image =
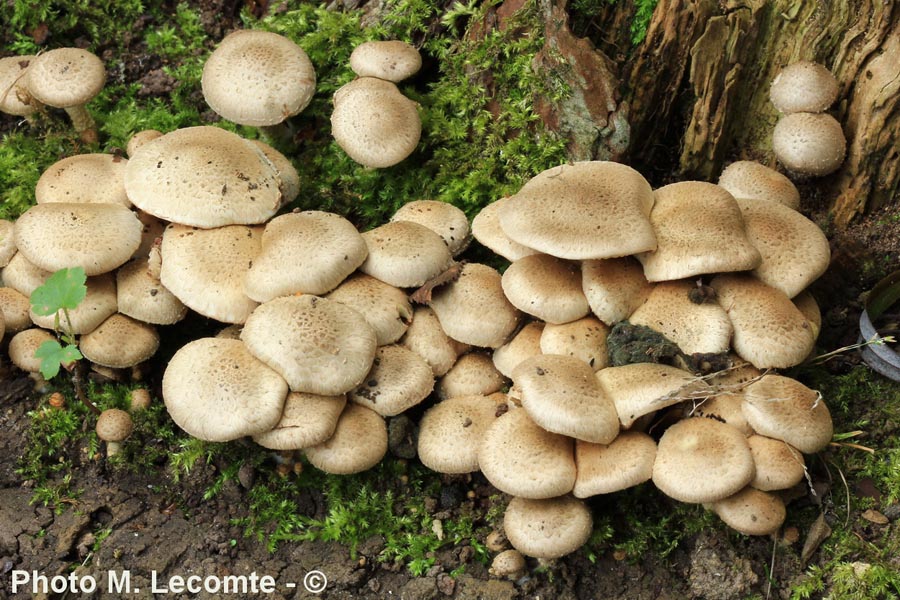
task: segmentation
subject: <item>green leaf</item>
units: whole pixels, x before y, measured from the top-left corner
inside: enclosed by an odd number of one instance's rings
[[[68,364],[79,360],[83,357],[79,350],[73,345],[62,346],[55,340],[47,340],[40,345],[34,354],[35,358],[41,359],[41,364],[40,371],[44,378],[49,380],[57,375],[61,365]]]
[[[84,298],[86,294],[86,275],[83,267],[75,267],[56,271],[45,283],[34,290],[31,295],[30,300],[32,308],[37,315],[44,316],[54,315],[59,311],[65,309],[75,309]]]

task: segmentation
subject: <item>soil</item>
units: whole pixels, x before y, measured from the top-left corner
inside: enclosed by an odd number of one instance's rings
[[[49,597],[28,591],[11,592],[13,570],[33,571],[50,577],[71,572],[97,577],[97,593],[69,594],[69,598],[119,598],[122,594],[109,591],[107,572],[131,573],[132,598],[151,598],[151,574],[155,572],[159,586],[175,576],[269,575],[277,581],[277,590],[266,598],[315,598],[303,588],[304,577],[312,570],[322,570],[328,582],[321,598],[483,599],[544,598],[596,598],[642,600],[697,598],[724,600],[751,596],[787,598],[789,586],[806,571],[799,557],[802,540],[753,538],[731,535],[719,528],[693,535],[663,560],[651,555],[623,559],[611,552],[592,562],[580,551],[541,569],[531,560],[528,574],[514,581],[493,578],[485,565],[474,559],[471,548],[455,547],[439,552],[435,566],[425,576],[413,577],[402,565],[381,563],[376,559],[385,542],[376,538],[364,541],[353,558],[348,547],[329,542],[284,543],[271,553],[264,542],[248,536],[231,520],[248,515],[247,489],[229,480],[219,494],[206,501],[202,495],[217,475],[217,466],[201,464],[176,484],[163,467],[137,474],[110,470],[104,460],[81,460],[72,474],[74,489],[83,490],[74,505],[59,513],[32,503],[33,485],[16,474],[17,457],[24,455],[30,411],[37,401],[29,378],[8,368],[0,373],[0,396],[4,408],[0,418],[0,463],[0,598]],[[861,265],[876,260],[881,272],[900,267],[900,220],[889,207],[875,211],[835,238],[835,266],[817,287],[827,323],[822,336],[827,348],[855,341],[860,294],[874,283]],[[159,60],[126,35],[120,70],[110,76],[142,83],[144,96],[165,96],[177,82],[163,72]],[[241,3],[202,0],[204,26],[214,41],[232,28]],[[310,493],[303,504],[311,517],[324,514],[325,504],[322,494]],[[494,491],[477,476],[468,487],[477,493],[469,502],[486,502]],[[220,595],[203,591],[198,595],[169,593],[170,598],[214,598]],[[452,516],[462,508],[445,510],[434,500],[436,518]],[[112,533],[92,552],[97,532],[108,529]],[[0,133],[15,125],[12,118],[0,120]],[[399,498],[406,492],[398,482],[395,493]],[[809,498],[800,498],[794,505],[809,505]],[[668,502],[657,493],[649,501]],[[448,576],[464,565],[462,575]],[[141,21],[135,29],[154,25]],[[266,3],[253,5],[263,11]]]

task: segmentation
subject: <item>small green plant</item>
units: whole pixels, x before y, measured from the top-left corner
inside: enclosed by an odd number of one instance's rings
[[[40,373],[47,379],[51,379],[59,373],[60,367],[68,368],[83,357],[77,346],[77,340],[72,331],[72,325],[69,311],[76,309],[86,296],[86,275],[84,269],[79,267],[58,270],[40,286],[33,291],[30,298],[32,310],[39,316],[55,316],[54,329],[58,332],[59,340],[46,340],[35,352],[35,357],[41,359]]]

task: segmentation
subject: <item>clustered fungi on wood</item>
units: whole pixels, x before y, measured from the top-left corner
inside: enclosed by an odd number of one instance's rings
[[[190,310],[228,325],[218,337],[192,340],[175,353],[163,377],[163,397],[173,421],[196,438],[221,442],[249,436],[267,449],[303,451],[312,465],[331,473],[352,474],[375,466],[389,450],[386,420],[436,395],[419,424],[418,453],[423,464],[443,474],[481,472],[496,488],[513,496],[504,518],[505,534],[521,554],[552,559],[577,550],[589,537],[593,520],[583,499],[651,481],[675,500],[704,504],[737,530],[757,536],[776,532],[786,516],[780,492],[801,482],[805,473],[803,454],[819,452],[831,439],[832,423],[823,398],[800,383],[769,371],[800,364],[812,351],[821,323],[817,305],[805,289],[829,264],[828,242],[818,227],[796,211],[799,195],[789,180],[760,164],[739,163],[726,170],[719,185],[689,180],[653,190],[639,172],[624,165],[599,161],[563,165],[538,174],[514,195],[485,207],[471,225],[459,208],[426,199],[408,203],[386,224],[361,234],[344,217],[319,211],[277,213],[296,197],[298,175],[287,158],[268,146],[213,127],[194,127],[170,132],[141,132],[129,146],[129,159],[87,155],[65,159],[48,169],[38,185],[38,203],[14,224],[3,222],[1,304],[11,360],[24,370],[38,370],[33,348],[54,336],[28,310],[28,295],[55,269],[78,265],[89,271],[87,299],[72,314],[85,356],[102,367],[127,368],[147,359],[160,344],[154,325],[177,323]],[[651,362],[610,363],[610,329],[627,321],[659,331],[685,354],[724,357],[730,368],[705,374]],[[360,78],[337,94],[334,113],[354,95],[395,97],[396,82],[415,72],[421,59],[400,43],[401,59],[387,52],[398,44],[363,47],[350,61]],[[214,99],[214,86],[242,90],[278,74],[266,64],[243,64],[236,84],[216,80],[227,72],[217,59],[204,73],[204,90],[212,107],[230,120],[268,127],[303,108],[313,93],[308,86],[291,98],[266,99],[277,108],[266,117],[246,117],[247,108]],[[472,237],[512,263],[503,275],[485,264],[454,262]],[[347,153],[368,167],[389,166],[361,157],[387,155],[380,139],[360,154]],[[494,566],[498,575],[521,572],[521,557],[508,555]],[[348,137],[372,141],[369,119],[353,123]],[[438,280],[420,299],[427,305],[412,307],[409,292]],[[252,40],[248,32],[226,37],[219,50]],[[295,47],[276,41],[290,60],[306,65]],[[85,196],[84,181],[102,180],[103,189]],[[400,161],[415,148],[419,133],[406,139]],[[665,429],[658,441],[646,431],[660,422]],[[414,105],[400,103],[410,119],[418,117]],[[101,418],[127,428],[121,414]],[[314,85],[315,73],[303,68],[305,85]],[[108,438],[111,455],[121,431]]]

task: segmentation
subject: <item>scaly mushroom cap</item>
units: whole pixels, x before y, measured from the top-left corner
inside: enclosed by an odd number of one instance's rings
[[[346,405],[346,399],[343,395],[333,396],[323,396],[314,394],[291,392],[287,396],[281,418],[273,430],[253,436],[253,440],[263,447],[275,450],[288,450],[301,449],[320,444],[330,439],[336,428],[338,420]]]
[[[736,161],[725,168],[719,178],[718,185],[728,191],[737,199],[750,199],[769,200],[777,202],[795,210],[799,209],[800,203],[800,197],[799,192],[791,180],[779,172],[754,161]]]
[[[504,293],[511,303],[520,310],[550,323],[567,323],[581,318],[588,314],[590,308],[581,286],[581,278],[578,265],[543,253],[525,257],[511,264],[504,273],[501,281]]]
[[[649,217],[654,200],[652,190],[646,180],[635,170],[622,164],[603,161],[587,161],[551,168],[540,173],[524,185],[512,200],[500,207],[500,223],[504,232],[514,241],[552,256],[574,260],[618,257],[656,249],[656,241]]]
[[[23,253],[17,252],[12,257],[9,262],[0,272],[0,277],[5,285],[28,297],[52,275],[52,272],[42,269],[27,259]]]
[[[387,41],[371,41],[358,45],[350,55],[350,68],[361,77],[372,77],[393,82],[399,82],[417,73],[421,67],[422,63],[421,55],[415,47],[408,43],[396,40]]]
[[[709,508],[725,522],[730,527],[746,535],[769,535],[775,533],[782,525],[786,517],[786,510],[783,500],[777,495],[758,490],[752,487],[748,487],[727,498],[712,503]]]
[[[119,409],[106,409],[99,416],[95,428],[98,438],[106,442],[120,442],[129,437],[133,430],[133,422],[131,417],[126,411]]]
[[[208,441],[227,441],[272,430],[280,420],[288,388],[287,384],[281,376],[250,354],[244,343],[238,340],[214,338],[203,338],[191,342],[180,348],[170,360],[164,374],[162,386],[163,396],[168,412],[176,424],[192,436]]]
[[[268,144],[258,139],[248,141],[261,151],[271,163],[275,170],[280,181],[280,189],[282,196],[281,202],[282,206],[289,204],[295,200],[299,196],[301,182],[299,174],[291,161],[283,154]]]
[[[159,347],[160,339],[154,327],[121,314],[114,314],[104,321],[94,330],[80,338],[79,347],[84,357],[96,364],[112,368],[126,368],[134,366],[152,357]]]
[[[187,307],[155,277],[150,273],[145,260],[137,259],[121,267],[116,274],[116,292],[118,311],[123,314],[146,323],[162,325],[173,324],[183,319],[187,313]]]
[[[645,275],[649,281],[654,282],[687,278],[702,274],[749,270],[759,265],[761,257],[748,238],[739,206],[732,195],[722,188],[713,184],[697,181],[685,181],[664,186],[655,191],[656,200],[650,218],[659,244],[655,251],[636,255],[643,265]]]
[[[362,237],[368,250],[368,255],[359,268],[360,271],[396,287],[417,287],[446,270],[451,264],[450,252],[440,235],[420,224],[406,221],[396,221],[385,224],[363,233]]]
[[[129,158],[134,156],[138,149],[145,144],[162,136],[163,133],[154,129],[148,129],[139,131],[133,134],[127,143],[126,148],[126,153]]]
[[[794,304],[807,320],[811,327],[815,338],[817,338],[821,330],[822,322],[822,317],[820,309],[815,298],[807,289],[791,299]]]
[[[46,169],[39,178],[35,188],[35,199],[38,204],[57,202],[82,203],[107,203],[120,204],[128,208],[132,207],[124,187],[124,174],[128,161],[120,156],[96,153],[70,156],[55,163]]]
[[[430,394],[434,385],[434,377],[430,366],[420,357],[410,350],[398,345],[388,345],[377,348],[371,369],[360,384],[348,393],[348,399],[366,407],[383,416],[395,416],[418,404]]]
[[[259,30],[238,30],[226,36],[205,62],[201,82],[204,97],[211,108],[225,119],[244,125],[257,126],[275,125],[300,112],[308,105],[315,91],[316,79],[315,70],[305,51],[287,37],[271,32]]]
[[[611,329],[592,315],[572,322],[558,325],[548,324],[544,327],[540,337],[540,353],[545,354],[567,355],[578,359],[589,365],[595,372],[608,366],[608,351],[606,341]]]
[[[780,162],[791,172],[803,175],[818,176],[827,175],[837,170],[843,162],[846,150],[846,141],[841,125],[834,117],[825,113],[810,113],[802,112],[783,116],[776,125],[773,134],[773,151]]]
[[[29,314],[31,306],[29,297],[10,287],[0,287],[0,313],[2,313],[6,333],[16,333],[32,326],[32,321]]]
[[[374,467],[386,454],[388,446],[388,434],[384,419],[374,411],[354,403],[348,403],[339,419],[333,436],[321,444],[306,448],[304,452],[310,463],[317,468],[328,473],[337,474],[351,474],[361,472]]]
[[[754,460],[756,475],[749,485],[762,491],[773,491],[789,489],[804,479],[806,467],[802,453],[785,442],[759,435],[750,435],[748,441]]]
[[[42,269],[53,272],[63,268],[82,266],[88,276],[109,272],[123,264],[130,258],[140,244],[142,225],[133,212],[121,205],[108,204],[51,203],[32,206],[16,220],[15,236],[18,249],[30,262]]]
[[[19,368],[27,372],[36,373],[40,371],[42,361],[34,356],[35,351],[46,341],[55,341],[56,337],[49,331],[37,328],[28,328],[17,333],[10,339],[7,352],[11,362]]]
[[[451,397],[438,403],[426,411],[420,422],[417,446],[419,459],[428,468],[439,473],[454,474],[473,472],[479,470],[478,451],[485,432],[496,417],[496,404],[490,398],[480,395]]]
[[[428,228],[441,236],[453,256],[457,255],[468,246],[470,239],[468,218],[462,210],[447,202],[428,200],[421,200],[409,202],[396,211],[390,221],[404,221],[415,222]]]
[[[6,267],[17,251],[15,240],[15,224],[11,221],[0,219],[0,268]]]
[[[102,61],[89,51],[77,48],[59,48],[42,53],[33,59],[26,72],[25,83],[30,94],[41,103],[58,108],[66,108],[86,104],[102,90],[106,80],[106,72]]]
[[[358,273],[345,280],[325,297],[357,310],[375,330],[378,344],[380,346],[396,343],[406,333],[413,319],[413,309],[406,293],[402,290],[363,273]]]
[[[656,455],[656,442],[646,433],[635,431],[624,431],[608,445],[598,444],[577,440],[575,448],[577,475],[573,493],[576,498],[585,498],[596,495],[616,492],[650,480]]]
[[[468,349],[468,345],[453,340],[445,333],[437,317],[432,309],[426,306],[420,306],[415,308],[411,322],[400,343],[420,356],[430,365],[435,376],[440,377],[447,373],[456,361],[461,353]]]
[[[538,500],[516,497],[511,500],[504,515],[504,530],[511,544],[524,555],[545,559],[559,558],[573,552],[586,543],[593,529],[593,523],[590,511],[584,502],[570,496],[563,496],[557,498]]]
[[[698,382],[691,373],[666,365],[650,363],[636,363],[627,365],[606,368],[597,372],[596,377],[604,391],[613,401],[622,427],[627,429],[640,417],[682,401]]]
[[[644,274],[642,265],[632,257],[584,261],[581,266],[583,290],[593,313],[604,323],[609,326],[626,319],[645,301],[653,286],[647,280]]]
[[[514,370],[519,364],[530,357],[542,354],[541,339],[545,324],[539,321],[532,321],[524,326],[510,341],[494,350],[493,357],[494,364],[500,373],[507,377],[511,377]]]
[[[533,254],[537,255],[538,251],[513,241],[502,229],[500,225],[500,211],[505,204],[513,201],[511,197],[504,197],[485,206],[473,219],[471,227],[473,237],[481,244],[495,253],[512,262]]]
[[[111,273],[104,274],[88,278],[86,282],[86,295],[77,307],[68,311],[68,322],[62,317],[61,324],[72,333],[78,335],[87,334],[93,331],[117,311],[117,295],[115,281]],[[56,314],[41,316],[30,310],[30,320],[40,327],[51,329],[56,329]]]
[[[749,424],[758,434],[786,442],[804,453],[815,453],[827,446],[833,435],[833,425],[829,410],[820,394],[795,380],[784,376],[770,374],[753,383],[746,388],[743,407],[744,414]]]
[[[36,57],[31,55],[0,57],[0,112],[18,116],[28,116],[35,112],[36,106],[30,103],[25,102],[28,98],[28,93],[25,84],[25,75],[30,64]]]
[[[678,422],[667,429],[659,441],[652,477],[654,484],[667,495],[682,502],[697,503],[714,502],[735,494],[750,483],[754,476],[754,465],[751,451],[744,435],[735,428],[712,419],[700,418],[690,418]]]
[[[802,112],[817,113],[827,110],[835,101],[839,92],[839,86],[834,76],[825,66],[818,63],[807,61],[801,61],[784,67],[776,76],[772,82],[770,89],[770,100],[778,111],[786,114]]]
[[[436,390],[439,398],[446,399],[461,396],[487,396],[502,389],[508,383],[503,375],[498,371],[489,355],[483,352],[471,352],[461,356],[449,371],[439,380]]]
[[[275,168],[263,152],[251,143],[235,134],[216,127],[199,126],[175,130],[141,146],[128,162],[125,173],[125,186],[130,201],[142,210],[170,222],[205,228],[212,228],[235,224],[260,224],[272,217],[282,204],[281,183]]]

